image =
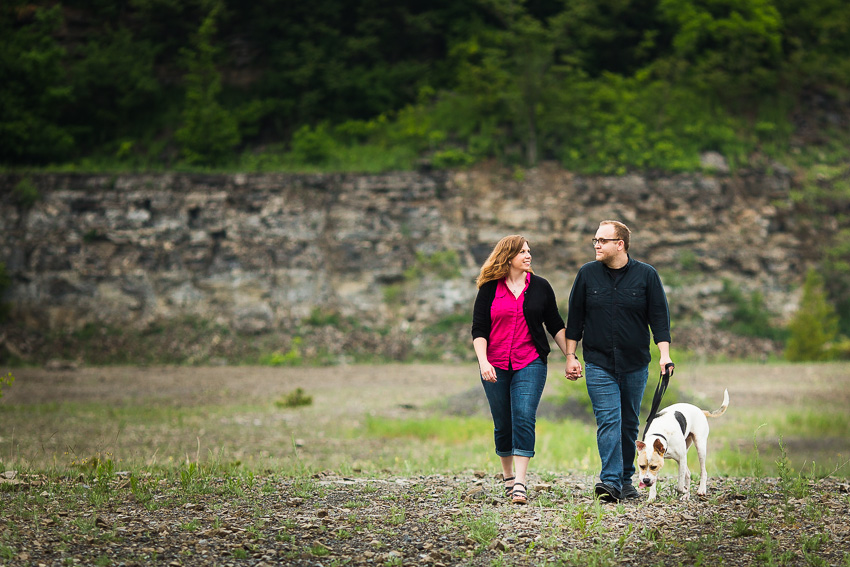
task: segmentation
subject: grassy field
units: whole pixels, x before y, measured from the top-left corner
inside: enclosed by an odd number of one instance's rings
[[[89,368],[60,371],[24,368],[12,371],[17,379],[1,399],[0,468],[42,469],[73,467],[92,460],[111,459],[119,468],[213,461],[255,469],[310,471],[425,473],[497,468],[487,404],[473,365],[380,365],[316,368],[216,367]],[[719,406],[724,388],[729,388],[730,406],[725,416],[711,422],[709,471],[711,475],[740,476],[776,472],[776,460],[782,457],[797,471],[846,478],[850,472],[850,364],[722,364],[718,365],[680,365],[662,405],[687,400],[709,410]],[[538,423],[537,455],[531,466],[540,472],[593,472],[598,468],[594,428],[584,383],[569,383],[552,364]],[[651,397],[658,375],[650,377],[646,398]]]
[[[721,403],[723,387],[730,390],[730,406],[724,417],[711,421],[708,497],[681,501],[675,493],[672,466],[664,471],[658,500],[603,504],[590,494],[599,466],[584,384],[566,382],[552,366],[538,421],[537,451],[529,477],[529,506],[506,504],[492,447],[492,427],[474,365],[390,365],[317,368],[219,367],[90,368],[59,371],[19,368],[0,402],[0,565],[204,566],[209,565],[387,566],[408,565],[536,566],[701,565],[850,566],[850,485],[847,479],[849,365],[681,364],[664,404],[687,400],[712,410]]]

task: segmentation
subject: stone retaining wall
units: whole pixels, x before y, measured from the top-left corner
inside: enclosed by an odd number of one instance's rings
[[[29,175],[40,196],[30,207],[21,204],[16,191],[22,175],[0,174],[0,257],[12,282],[2,299],[11,304],[11,324],[33,330],[74,330],[90,323],[143,327],[154,321],[194,314],[250,334],[279,331],[320,310],[357,318],[367,324],[408,330],[471,310],[478,268],[499,237],[518,232],[530,238],[536,272],[551,281],[564,308],[576,269],[594,256],[589,241],[601,219],[620,218],[633,229],[631,256],[657,266],[667,287],[675,324],[714,326],[729,313],[718,294],[727,280],[745,292],[761,291],[770,311],[785,320],[796,306],[797,292],[808,260],[801,227],[789,196],[792,180],[788,173],[720,175],[581,177],[551,166],[518,173],[499,170],[369,175],[195,174]]]

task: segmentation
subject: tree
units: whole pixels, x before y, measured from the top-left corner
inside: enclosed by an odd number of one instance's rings
[[[810,269],[807,274],[803,289],[803,295],[798,310],[789,324],[790,337],[785,352],[786,359],[790,361],[812,361],[827,360],[832,357],[832,345],[838,334],[838,318],[833,307],[827,301],[822,277],[815,269]]]
[[[782,17],[771,0],[660,0],[658,7],[661,20],[675,28],[670,58],[661,58],[662,64],[656,68],[675,69],[674,73],[681,74],[680,79],[684,79],[727,102],[737,102],[773,92],[777,84],[782,58]]]
[[[56,159],[66,159],[74,145],[74,139],[70,131],[62,123],[63,111],[71,97],[71,90],[66,83],[63,62],[65,50],[52,36],[62,23],[61,7],[43,8],[33,5],[13,6],[0,7],[0,163],[43,163]]]
[[[524,150],[524,160],[527,166],[537,165],[539,149],[539,115],[547,93],[552,87],[551,69],[554,61],[554,44],[551,31],[544,23],[520,10],[519,5],[509,2],[496,3],[492,7],[494,17],[501,21],[501,26],[479,30],[476,35],[454,46],[452,52],[457,61],[458,93],[469,101],[475,110],[471,120],[479,119],[478,130],[483,132],[493,121],[503,127],[502,131],[509,139],[502,143],[518,142]]]
[[[221,77],[215,65],[215,57],[218,50],[212,43],[216,33],[216,20],[222,9],[221,3],[216,1],[212,5],[193,41],[193,49],[186,49],[182,51],[188,72],[184,77],[186,84],[186,98],[182,116],[183,120],[181,128],[177,131],[175,137],[180,145],[184,158],[188,163],[215,165],[220,163],[231,154],[233,149],[240,141],[240,136],[237,119],[217,102],[217,98],[221,90]]]

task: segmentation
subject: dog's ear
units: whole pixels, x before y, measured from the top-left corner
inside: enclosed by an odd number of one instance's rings
[[[653,447],[655,451],[656,452],[660,455],[662,456],[665,454],[666,450],[662,443],[661,443],[660,439],[656,439],[654,442]]]
[[[646,446],[645,443],[639,440],[636,440],[636,447],[638,451],[642,451],[644,450]]]

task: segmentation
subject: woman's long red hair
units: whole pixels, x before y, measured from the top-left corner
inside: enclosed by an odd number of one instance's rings
[[[476,282],[478,288],[490,281],[497,280],[507,276],[510,270],[510,261],[520,253],[527,240],[523,235],[510,235],[503,238],[497,243],[489,256],[482,266]]]

